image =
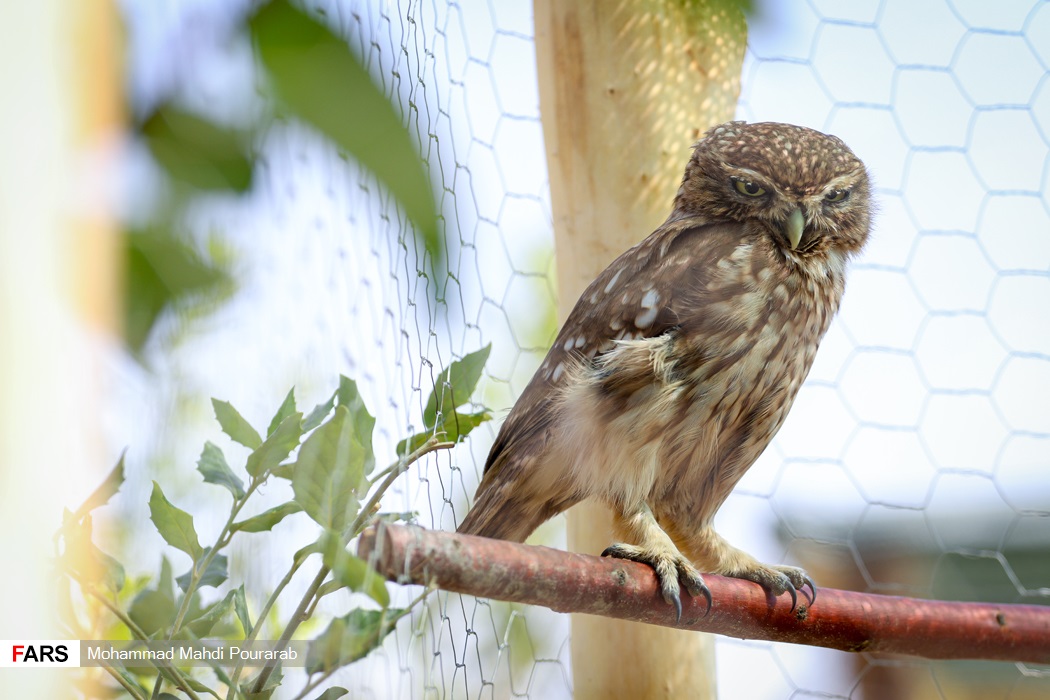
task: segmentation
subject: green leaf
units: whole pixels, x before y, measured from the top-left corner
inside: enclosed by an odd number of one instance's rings
[[[374,469],[375,463],[372,440],[375,423],[375,419],[368,411],[359,393],[356,382],[340,374],[340,384],[336,393],[339,405],[344,406],[349,410],[357,438],[366,451],[366,456],[364,466],[364,475],[369,474]]]
[[[242,685],[242,693],[245,700],[271,700],[272,697],[276,690],[276,687],[267,688],[257,693],[250,690],[253,683],[246,683]],[[277,675],[276,670],[273,675]],[[271,682],[268,679],[267,683]]]
[[[440,425],[434,428],[435,432],[425,432],[416,434],[399,442],[396,449],[397,455],[401,457],[407,456],[422,447],[435,433],[442,441],[458,442],[462,440],[479,425],[491,419],[491,415],[486,410],[477,413],[467,414],[456,412],[440,421]]]
[[[217,400],[213,398],[212,402],[216,417],[223,431],[233,440],[253,450],[259,448],[263,441],[258,433],[239,413],[229,402]]]
[[[124,472],[126,450],[121,456],[117,463],[103,481],[78,509],[73,517],[78,520],[93,510],[106,504],[112,496],[118,492],[125,479]]]
[[[456,412],[449,418],[444,421],[442,426],[445,432],[445,439],[449,441],[459,442],[469,435],[478,426],[487,421],[491,420],[491,414],[486,411],[481,411],[476,413],[466,414]]]
[[[282,464],[270,470],[270,474],[273,476],[288,480],[292,480],[296,462],[291,462]]]
[[[458,442],[462,440],[467,436],[477,427],[483,423],[489,421],[493,417],[486,410],[470,414],[454,413],[452,419],[444,421],[444,427],[447,435],[446,439]]]
[[[137,595],[130,606],[128,613],[131,618],[148,636],[168,627],[174,619],[176,612],[175,602],[168,596],[156,590],[145,590]]]
[[[276,413],[272,419],[267,431],[268,436],[272,435],[286,418],[292,415],[296,412],[296,407],[294,395],[294,386],[289,392]]]
[[[297,446],[302,435],[302,414],[297,412],[286,417],[258,448],[254,450],[247,460],[246,469],[251,476],[258,477],[277,467],[290,453]]]
[[[373,83],[368,73],[343,40],[337,37],[325,26],[284,0],[277,0],[266,5],[249,23],[258,54],[276,93],[291,113],[317,129],[375,174],[401,204],[421,235],[438,275],[444,270],[444,250],[437,228],[437,208],[428,171],[422,164],[419,146],[403,125],[403,120],[384,93]]]
[[[228,576],[228,561],[226,556],[219,554],[212,558],[206,569],[202,574],[197,586],[206,586],[217,587],[227,580]],[[177,585],[186,593],[192,578],[193,568],[192,568],[184,574],[176,578]],[[205,548],[202,557],[206,557],[211,548]]]
[[[168,544],[186,553],[195,561],[199,559],[203,551],[194,528],[192,516],[171,504],[164,495],[159,485],[154,480],[152,493],[149,502],[151,519],[158,531]]]
[[[429,399],[423,414],[424,425],[428,428],[432,428],[436,425],[438,411],[449,415],[458,407],[468,402],[473,394],[491,350],[491,344],[475,352],[464,356],[461,360],[455,361],[439,374],[434,390]]]
[[[234,523],[231,527],[231,531],[240,531],[254,533],[268,531],[289,515],[303,511],[302,506],[295,502],[288,502],[269,509],[253,517]]]
[[[333,686],[327,689],[314,700],[335,700],[349,693],[348,689]]]
[[[156,589],[174,601],[174,577],[172,567],[170,561],[167,557],[162,555],[160,570],[158,574]]]
[[[417,433],[408,438],[401,440],[396,447],[396,454],[400,457],[406,457],[422,447],[434,435],[430,432]]]
[[[165,105],[152,114],[141,126],[141,131],[154,157],[172,178],[195,188],[207,190],[231,190],[242,193],[250,188],[252,179],[252,161],[247,137],[236,131],[224,128],[195,115]]]
[[[223,452],[219,447],[208,441],[204,446],[201,456],[198,461],[198,470],[206,482],[220,485],[228,489],[236,500],[244,497],[245,493],[241,479],[234,474],[225,459]]]
[[[232,610],[233,606],[234,591],[230,591],[224,598],[211,606],[199,616],[189,621],[186,625],[193,634],[198,637],[204,637]]]
[[[122,238],[125,247],[124,254],[125,291],[124,296],[124,336],[129,347],[137,354],[144,346],[158,317],[165,309],[190,300],[200,299],[202,303],[216,304],[233,291],[234,283],[229,274],[212,260],[203,256],[185,240],[163,227],[152,227],[140,230],[127,230]]]
[[[94,559],[102,573],[102,579],[103,585],[114,592],[118,592],[122,590],[126,581],[125,569],[119,561],[92,545],[90,556]]]
[[[342,531],[356,514],[360,505],[356,490],[364,479],[365,449],[358,440],[349,410],[344,406],[339,406],[331,419],[313,432],[302,445],[292,480],[295,499],[315,522],[330,530]]]
[[[347,587],[343,582],[336,580],[329,580],[320,586],[317,591],[316,597],[320,598],[340,590],[342,590]]]
[[[195,691],[199,693],[207,693],[213,696],[219,700],[222,700],[222,696],[204,684],[192,678],[187,676],[186,679],[187,684]],[[212,668],[218,673],[221,673],[221,669],[216,662],[211,664]],[[225,674],[223,673],[219,677],[221,681]]]
[[[293,558],[293,562],[297,566],[310,555],[322,552],[320,541],[316,541],[301,548],[294,553]]]
[[[304,432],[308,432],[318,427],[331,412],[334,407],[338,392],[338,390],[331,395],[327,401],[317,405],[307,416],[304,420],[303,425]]]
[[[262,689],[257,693],[252,691],[256,682],[254,677],[241,685],[242,694],[246,700],[269,700],[275,691],[281,684],[283,680],[282,664],[278,662],[270,676],[267,679]]]
[[[249,635],[253,629],[247,604],[243,582],[238,588],[233,591],[233,602],[235,612],[242,626],[245,636]]]
[[[306,664],[308,674],[331,671],[351,663],[365,656],[380,645],[384,637],[394,628],[386,623],[388,617],[395,618],[403,611],[391,609],[381,611],[355,609],[345,616],[333,619],[326,630],[308,645]]]
[[[348,552],[343,544],[341,536],[336,532],[326,531],[320,539],[324,564],[331,569],[334,579],[351,590],[357,592],[363,592],[385,608],[389,605],[389,594],[385,585],[385,580],[364,560]]]
[[[66,522],[62,530],[65,546],[61,562],[67,570],[75,572],[83,578],[98,583],[115,592],[122,590],[126,581],[125,570],[121,563],[95,546],[92,540],[92,520],[90,515],[83,516],[77,521],[71,520],[74,516],[66,511]]]

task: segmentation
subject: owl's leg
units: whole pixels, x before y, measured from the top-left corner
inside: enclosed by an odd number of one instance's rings
[[[663,599],[675,607],[677,620],[681,620],[680,580],[693,597],[704,596],[710,610],[711,594],[699,572],[688,558],[681,553],[666,532],[662,529],[648,505],[643,502],[638,508],[615,512],[615,523],[625,539],[639,544],[616,543],[603,550],[602,555],[645,563],[653,568],[659,582]]]
[[[791,566],[762,564],[750,555],[731,545],[709,527],[677,541],[693,562],[703,570],[720,575],[752,581],[762,586],[776,597],[785,592],[790,594],[793,610],[797,604],[797,591],[809,586],[811,592],[809,603],[814,603],[816,596],[816,587],[812,579],[804,569]]]

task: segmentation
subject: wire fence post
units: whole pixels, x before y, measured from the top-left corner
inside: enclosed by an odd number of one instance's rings
[[[572,3],[534,0],[535,34],[541,113],[548,161],[556,249],[560,318],[565,319],[582,290],[613,258],[654,230],[667,215],[691,146],[708,126],[732,119],[739,94],[746,35],[744,16],[727,2],[659,0],[643,3],[611,3],[595,0]],[[708,635],[636,624],[612,619],[575,615],[571,625],[574,697],[578,698],[665,697],[715,698],[713,641]],[[574,552],[598,553],[614,540],[609,512],[601,505],[586,503],[568,513],[568,544]],[[632,673],[621,672],[629,658]]]

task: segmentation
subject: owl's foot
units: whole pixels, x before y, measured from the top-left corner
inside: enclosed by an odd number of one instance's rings
[[[792,602],[792,611],[797,607],[797,591],[803,590],[805,586],[809,586],[811,593],[809,600],[810,606],[815,602],[817,590],[815,584],[806,571],[800,568],[790,566],[761,564],[756,562],[755,565],[740,570],[727,572],[725,575],[755,582],[762,586],[774,596],[778,596],[785,592],[789,592]]]
[[[793,611],[797,606],[798,600],[797,592],[810,586],[809,605],[813,604],[816,598],[816,585],[804,569],[791,566],[763,564],[745,552],[731,545],[709,526],[676,543],[697,565],[715,574],[756,582],[775,597],[787,592],[791,598]]]
[[[680,581],[693,598],[703,596],[706,600],[708,613],[712,604],[712,596],[701,575],[691,562],[676,550],[655,550],[622,543],[610,545],[601,555],[634,561],[649,565],[654,569],[660,586],[662,596],[666,602],[674,606],[676,613],[676,621],[680,622],[682,614],[682,605],[680,597]]]

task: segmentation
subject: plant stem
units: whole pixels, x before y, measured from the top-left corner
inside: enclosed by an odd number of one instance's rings
[[[436,437],[432,437],[418,449],[409,455],[399,460],[392,466],[388,475],[365,504],[360,509],[356,518],[348,529],[349,534],[344,543],[348,543],[350,539],[359,534],[370,517],[373,509],[396,479],[413,463],[432,451],[454,447],[455,442],[438,442]],[[289,621],[276,647],[277,651],[284,650],[297,629],[308,617],[307,612],[310,608],[314,598],[330,572],[329,567],[322,565]],[[253,692],[260,692],[276,666],[268,665],[263,667],[253,687]]]
[[[284,650],[299,625],[307,619],[305,613],[317,591],[323,583],[331,570],[323,564],[290,619],[276,646],[278,652]],[[251,692],[260,693],[276,665],[267,665],[262,668]]]
[[[138,640],[148,641],[149,637],[136,623],[90,583],[77,578],[77,582],[87,594],[95,598],[114,614],[131,632]],[[159,673],[156,685],[154,689],[154,695],[158,695],[161,676],[165,677],[194,700],[200,700],[199,696],[190,688],[186,679],[179,669],[171,666],[155,665]],[[102,666],[109,669],[108,665]]]
[[[190,581],[185,592],[175,619],[167,638],[171,640],[180,629],[189,608],[194,593],[201,577],[220,550],[229,543],[229,539],[227,539],[235,519],[246,502],[263,481],[259,477],[253,477],[244,496],[234,501],[229,517],[215,542],[202,562],[194,562]]]
[[[246,636],[245,642],[251,643],[256,639],[266,617],[280,595],[305,561],[306,555],[302,559],[294,561],[289,570],[274,590],[257,616],[256,623]],[[231,685],[226,700],[234,700],[238,680],[244,668],[243,661],[238,661],[231,678]]]
[[[140,687],[131,683],[127,680],[111,666],[107,665],[102,665],[103,670],[110,674],[131,696],[137,700],[148,700]]]
[[[201,562],[194,561],[190,579],[167,638],[170,642],[180,629],[187,613],[201,577],[220,550],[229,543],[228,537],[235,519],[246,502],[264,480],[254,476],[250,481],[248,489],[240,499],[235,499],[232,505],[230,514],[223,528],[205,557]],[[153,690],[153,698],[158,698],[161,686],[161,680],[159,676]]]
[[[378,632],[378,636],[381,640],[392,626],[396,625],[398,621],[407,615],[435,589],[431,587],[426,587],[422,593],[413,600],[402,610],[395,616],[384,620]],[[315,679],[307,683],[303,688],[292,700],[302,700],[322,683],[342,667],[336,667],[326,671]]]
[[[432,437],[418,449],[406,457],[394,463],[383,472],[388,474],[381,485],[375,490],[370,498],[361,508],[357,517],[349,528],[351,535],[347,542],[363,530],[365,521],[371,516],[371,512],[375,506],[397,478],[406,471],[411,464],[431,452],[443,449],[450,449],[455,446],[456,442],[438,442],[436,437]]]

